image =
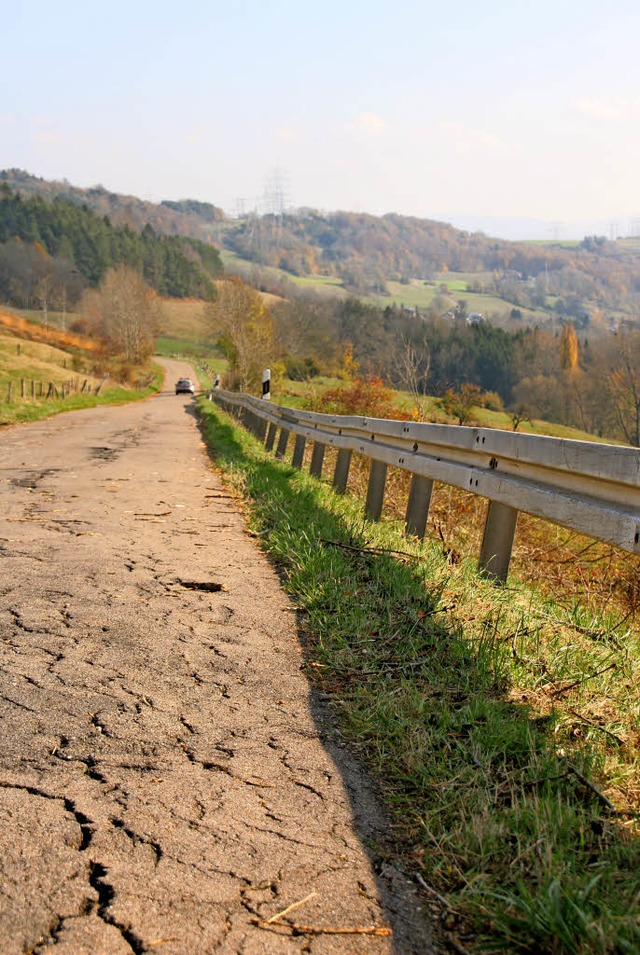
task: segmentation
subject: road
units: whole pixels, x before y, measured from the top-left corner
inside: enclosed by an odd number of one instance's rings
[[[158,397],[124,406],[92,409],[0,431],[0,903],[0,954],[85,955],[228,953],[430,953],[433,949],[425,912],[412,884],[368,846],[384,845],[385,823],[370,786],[344,749],[332,741],[330,709],[308,686],[294,612],[275,572],[247,530],[238,505],[213,468],[201,441],[190,396],[175,396],[172,386],[179,374],[193,374],[188,365],[166,361],[167,384]]]

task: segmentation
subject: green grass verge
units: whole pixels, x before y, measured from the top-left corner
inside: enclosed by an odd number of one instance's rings
[[[397,522],[363,522],[361,503],[270,457],[260,444],[207,401],[198,406],[203,433],[218,466],[249,502],[249,519],[264,547],[285,573],[285,585],[303,613],[303,634],[310,678],[333,696],[337,729],[381,782],[404,866],[446,898],[442,923],[454,934],[464,927],[466,951],[578,953],[637,952],[640,948],[640,844],[634,814],[613,812],[604,793],[622,793],[638,779],[638,682],[640,658],[639,636],[595,626],[583,616],[573,625],[566,612],[521,587],[495,588],[477,575],[470,561],[452,569],[435,543],[406,540]],[[596,682],[610,714],[582,718]]]
[[[99,405],[120,404],[144,398],[160,390],[163,379],[163,372],[159,369],[154,369],[154,381],[146,387],[137,389],[118,387],[105,388],[99,395],[75,394],[62,398],[18,400],[10,403],[0,401],[0,425],[15,424],[44,419],[63,412],[95,407]]]
[[[199,340],[168,336],[164,335],[157,340],[156,347],[156,354],[163,357],[172,358],[181,358],[196,359],[209,358],[210,355],[217,354],[217,349],[214,343]]]

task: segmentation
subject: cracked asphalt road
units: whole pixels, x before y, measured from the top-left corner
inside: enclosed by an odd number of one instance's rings
[[[172,382],[189,367],[166,361],[168,388],[152,400],[67,414],[0,433],[0,953],[87,955],[156,952],[166,955],[193,953],[428,953],[433,950],[426,914],[412,885],[391,866],[377,864],[372,846],[384,838],[384,821],[370,788],[347,754],[331,742],[330,717],[305,680],[295,616],[271,566],[246,531],[243,519],[206,456],[188,397],[174,396]],[[341,934],[343,929],[365,929],[368,933]],[[286,915],[267,921],[299,901]]]

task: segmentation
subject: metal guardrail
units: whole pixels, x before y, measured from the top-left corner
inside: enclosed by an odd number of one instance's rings
[[[481,569],[503,582],[507,576],[518,512],[522,511],[636,554],[640,553],[640,449],[516,433],[483,428],[441,425],[351,416],[326,415],[278,406],[251,396],[217,390],[211,395],[224,409],[239,417],[272,451],[279,428],[276,457],[284,457],[291,433],[296,435],[292,464],[302,468],[306,440],[314,441],[310,472],[320,478],[326,446],[339,449],[333,482],[338,492],[346,489],[351,455],[354,451],[372,459],[365,511],[370,518],[380,519],[388,465],[396,466],[413,474],[406,515],[407,532],[423,538],[434,481],[454,486],[489,499],[489,504],[479,562]]]

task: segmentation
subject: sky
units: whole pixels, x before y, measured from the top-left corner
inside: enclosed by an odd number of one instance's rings
[[[154,200],[192,198],[213,203],[232,215],[243,209],[266,211],[266,196],[278,192],[291,207],[401,214],[444,220],[497,235],[538,229],[540,238],[569,238],[593,231],[640,235],[640,3],[636,0],[438,0],[323,0],[319,4],[295,0],[108,0],[23,0],[5,5],[0,20],[0,168],[19,168],[37,176],[107,189]]]

